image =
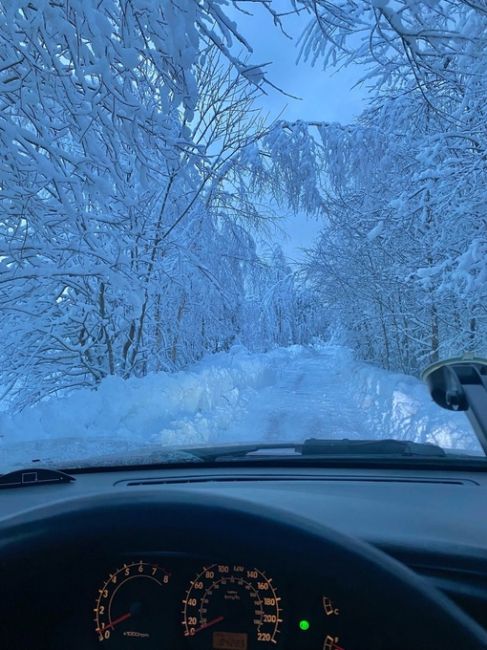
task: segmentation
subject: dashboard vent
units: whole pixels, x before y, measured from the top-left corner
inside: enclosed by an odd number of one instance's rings
[[[144,477],[136,479],[116,481],[115,485],[123,485],[130,487],[176,484],[198,483],[267,482],[283,481],[288,482],[307,482],[312,481],[340,483],[375,483],[455,485],[479,485],[475,480],[452,477],[431,478],[427,477],[404,477],[376,475],[372,476],[356,475],[341,476],[337,475],[300,475],[284,474],[228,474],[198,475],[190,475],[166,477]]]

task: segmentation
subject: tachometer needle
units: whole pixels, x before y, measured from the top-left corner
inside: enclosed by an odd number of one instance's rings
[[[113,630],[115,626],[131,617],[133,615],[129,612],[127,613],[122,615],[115,619],[111,621],[109,625],[105,626],[108,628],[112,628]]]
[[[224,616],[220,616],[210,621],[203,624],[199,627],[194,630],[193,634],[195,634],[214,625],[215,625],[224,620]]]

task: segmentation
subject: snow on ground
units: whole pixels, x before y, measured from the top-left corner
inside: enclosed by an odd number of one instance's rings
[[[62,465],[74,460],[90,462],[95,455],[132,455],[159,452],[162,446],[217,444],[262,441],[301,441],[308,437],[353,438],[393,437],[435,442],[444,446],[479,450],[465,415],[446,412],[433,404],[424,385],[415,378],[390,372],[355,360],[349,350],[340,346],[324,345],[310,347],[292,346],[254,355],[239,346],[229,352],[211,356],[183,372],[152,374],[142,379],[106,378],[97,390],[80,390],[67,397],[46,401],[15,415],[0,412],[0,471],[9,466],[25,465],[36,459]]]

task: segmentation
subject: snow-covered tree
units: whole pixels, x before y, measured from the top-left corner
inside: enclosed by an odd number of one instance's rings
[[[467,132],[453,134],[450,123],[428,105],[419,93],[384,101],[382,106],[365,113],[356,126],[321,125],[319,130],[323,145],[323,166],[328,182],[325,226],[315,249],[310,253],[307,270],[317,289],[322,293],[335,320],[341,323],[348,339],[365,357],[407,372],[417,372],[429,362],[445,356],[485,350],[487,325],[485,309],[486,285],[481,279],[487,271],[487,259],[479,250],[484,228],[486,176],[477,150],[469,141]],[[477,130],[477,141],[487,143],[487,139]]]
[[[487,10],[482,2],[437,0],[292,0],[290,9],[310,18],[300,42],[301,56],[325,66],[361,64],[371,89],[371,105],[354,125],[264,122],[254,102],[270,81],[250,57],[251,49],[227,11],[243,3],[143,0],[36,0],[0,3],[0,287],[1,383],[19,408],[52,393],[82,386],[95,386],[107,375],[133,376],[179,368],[209,352],[225,350],[238,341],[256,349],[309,341],[328,325],[340,330],[362,355],[388,366],[416,372],[426,362],[447,354],[484,349],[486,340],[487,239],[486,235],[487,83]],[[262,253],[254,234],[264,229],[276,210],[310,214],[323,220],[323,230],[302,275],[291,269],[278,246]],[[261,2],[279,27],[287,18],[269,3]]]
[[[252,154],[269,134],[252,102],[260,91],[255,70],[233,56],[225,43],[237,29],[226,20],[217,3],[152,3],[144,0],[46,3],[40,1],[14,5],[0,4],[2,68],[0,72],[1,138],[0,299],[2,307],[2,383],[20,407],[60,390],[97,385],[106,375],[139,376],[151,371],[175,369],[207,353],[227,349],[240,335],[244,318],[249,317],[247,289],[254,267],[262,266],[250,231],[267,218],[257,199]],[[289,340],[284,313],[270,322],[262,335],[268,344]],[[262,280],[262,295],[272,291],[273,278],[271,270]]]
[[[412,83],[428,101],[434,103],[434,91],[447,88],[456,93],[459,89],[459,78],[464,74],[465,64],[474,63],[476,54],[485,50],[487,39],[486,29],[487,9],[486,3],[467,0],[372,0],[296,0],[294,6],[310,18],[300,40],[302,57],[325,67],[341,65],[358,64],[364,67],[363,78],[373,82],[375,89],[394,95],[399,90],[409,92]]]

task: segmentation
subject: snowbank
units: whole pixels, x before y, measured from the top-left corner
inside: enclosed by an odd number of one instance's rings
[[[80,390],[67,397],[46,401],[15,415],[0,413],[0,451],[3,462],[23,464],[35,458],[64,461],[108,453],[128,453],[148,444],[156,447],[227,442],[301,440],[311,436],[365,438],[394,437],[436,442],[445,446],[478,449],[465,416],[443,411],[433,404],[424,385],[415,378],[396,374],[356,361],[350,351],[342,347],[329,345],[309,347],[294,346],[259,354],[252,354],[240,347],[209,357],[184,372],[151,374],[142,379],[106,378],[97,390]]]
[[[437,406],[432,400],[423,382],[411,376],[390,372],[365,364],[356,364],[353,383],[354,387],[354,401],[364,417],[363,429],[365,437],[389,437],[414,440],[420,442],[430,442],[446,448],[461,450],[483,455],[481,447],[465,414],[447,411]]]
[[[179,445],[204,443],[212,438],[212,433],[225,429],[238,413],[243,392],[257,391],[274,382],[278,366],[291,360],[301,350],[293,347],[264,354],[251,354],[241,347],[235,347],[230,352],[210,356],[184,372],[151,374],[141,379],[133,378],[126,380],[116,377],[107,377],[96,390],[79,390],[67,397],[47,400],[18,414],[0,413],[0,442],[1,472],[7,459],[9,466],[21,464],[34,458],[64,461],[71,459],[91,458],[94,454],[127,453],[146,445]]]

